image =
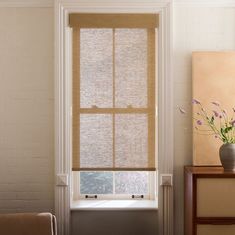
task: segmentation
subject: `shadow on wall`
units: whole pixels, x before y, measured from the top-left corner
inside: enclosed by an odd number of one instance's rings
[[[144,211],[139,211],[73,211],[71,217],[72,223],[71,227],[72,231],[71,235],[150,235],[157,234],[157,227],[158,215],[156,210]]]

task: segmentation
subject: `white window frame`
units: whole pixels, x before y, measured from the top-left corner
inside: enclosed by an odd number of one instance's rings
[[[55,0],[55,37],[56,41],[55,48],[55,171],[57,184],[55,190],[55,212],[58,222],[58,235],[69,235],[70,225],[71,181],[71,129],[70,131],[71,108],[71,30],[68,26],[68,17],[69,13],[79,12],[88,13],[158,13],[160,17],[160,21],[158,37],[158,61],[157,65],[158,69],[158,93],[158,139],[157,149],[158,155],[158,189],[158,215],[159,221],[158,226],[160,235],[169,235],[173,234],[173,192],[172,187],[160,185],[160,179],[162,174],[173,174],[173,93],[172,70],[172,3],[168,0],[156,2],[134,2],[130,0],[126,2],[87,2],[79,2],[76,0]]]

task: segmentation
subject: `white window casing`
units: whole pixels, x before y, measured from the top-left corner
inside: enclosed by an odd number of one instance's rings
[[[102,3],[96,2],[78,2],[74,0],[55,0],[55,37],[56,41],[55,48],[55,172],[56,176],[63,174],[68,175],[69,179],[68,185],[57,185],[55,189],[55,211],[58,222],[58,235],[69,235],[70,223],[70,212],[72,179],[71,166],[71,83],[72,76],[71,69],[71,30],[68,26],[68,15],[75,12],[86,13],[157,13],[160,17],[160,22],[158,36],[158,57],[157,62],[158,91],[156,92],[158,96],[158,139],[157,147],[158,165],[158,175],[165,174],[173,174],[173,100],[172,61],[172,3],[168,1],[161,2],[143,3],[127,2],[123,3],[113,2]],[[160,235],[169,235],[173,234],[173,193],[172,186],[161,186],[159,181],[158,186],[158,212],[159,216],[158,226]]]

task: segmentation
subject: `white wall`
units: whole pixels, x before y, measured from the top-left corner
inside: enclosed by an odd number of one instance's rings
[[[0,8],[0,212],[31,211],[53,211],[54,205],[54,121],[53,92],[54,88],[53,79],[53,42],[54,38],[53,29],[53,8]]]
[[[174,66],[174,100],[175,112],[174,116],[175,124],[175,138],[174,142],[175,146],[174,168],[175,178],[174,176],[175,184],[174,192],[175,194],[175,235],[183,235],[183,204],[184,200],[183,195],[183,166],[192,163],[192,151],[191,112],[191,101],[192,97],[191,90],[191,52],[194,51],[235,50],[235,8],[218,8],[189,6],[185,8],[184,4],[180,6],[176,4],[174,10],[174,58],[173,62]],[[177,106],[185,107],[185,108],[189,114],[183,117],[178,111]]]

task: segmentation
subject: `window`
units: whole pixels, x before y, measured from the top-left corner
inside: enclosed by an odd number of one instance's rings
[[[157,22],[157,15],[151,14],[70,14],[70,24],[73,29],[73,156],[73,170],[76,184],[79,185],[78,193],[81,198],[113,197],[136,198],[150,198],[154,183],[155,159],[155,29]]]
[[[144,199],[148,200],[149,199],[154,200],[156,197],[156,188],[155,186],[156,182],[155,178],[156,176],[155,172],[139,171],[130,171],[132,172],[124,171],[119,172],[107,171],[103,172],[99,171],[83,171],[79,172],[73,172],[73,180],[74,194],[73,196],[74,200],[93,199]]]

